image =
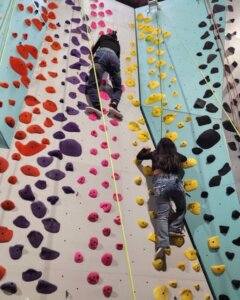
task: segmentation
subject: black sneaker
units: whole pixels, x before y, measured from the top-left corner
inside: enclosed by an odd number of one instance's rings
[[[117,101],[111,101],[111,104],[110,102],[109,106],[118,112],[121,112],[117,109],[118,103]]]
[[[169,231],[169,235],[170,237],[173,236],[171,237],[178,236],[184,236],[184,233],[181,231],[176,232],[174,231]]]
[[[93,105],[93,109],[94,108],[98,110],[101,111],[101,109],[100,105]]]

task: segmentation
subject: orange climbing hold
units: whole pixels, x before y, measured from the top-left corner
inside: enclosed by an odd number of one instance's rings
[[[47,65],[46,61],[44,60],[42,60],[39,64],[40,67],[46,67]]]
[[[50,13],[49,11],[48,17],[49,19],[54,20],[56,19],[56,17],[55,13],[51,11]]]
[[[28,70],[25,62],[21,59],[17,57],[11,56],[10,57],[10,65],[15,72],[22,76],[27,76],[28,72]]]
[[[16,101],[13,99],[8,99],[8,102],[10,106],[15,106]]]
[[[48,54],[49,52],[50,51],[46,48],[43,48],[42,51],[43,54]]]
[[[14,80],[13,83],[13,84],[15,88],[19,88],[20,86],[20,82],[18,80]]]
[[[24,111],[25,112],[22,112],[19,116],[19,120],[21,123],[28,124],[31,122],[32,118],[32,113]]]
[[[51,61],[52,63],[57,64],[58,62],[58,60],[55,56]]]
[[[13,201],[11,200],[3,200],[5,201],[1,202],[1,206],[3,210],[10,211],[14,209],[15,207],[15,205]],[[1,280],[1,275],[0,278]]]
[[[31,13],[33,13],[33,7],[31,6],[27,6],[27,10]]]
[[[46,148],[46,146],[38,143],[39,142],[34,141],[30,141],[25,145],[18,141],[17,142],[16,140],[15,145],[17,149],[20,153],[21,154],[25,156],[31,156],[36,154],[40,152],[44,149]]]
[[[33,68],[33,64],[30,62],[27,63],[27,68],[30,70],[34,69]]]
[[[18,3],[17,5],[19,10],[22,11],[24,10],[24,5],[22,3]]]
[[[21,80],[22,83],[27,89],[29,85],[31,80],[30,79],[29,77],[25,76],[21,76],[20,80]]]
[[[40,101],[34,96],[30,95],[26,95],[24,99],[26,105],[29,106],[34,106],[40,103]]]
[[[40,174],[40,172],[38,168],[31,165],[25,165],[20,168],[23,174],[27,176],[29,176],[38,177]]]
[[[43,128],[39,125],[38,124],[34,124],[27,127],[27,132],[32,133],[41,134],[45,132]]]
[[[34,45],[26,44],[25,43],[25,47],[30,54],[34,59],[37,59],[38,57],[38,50]]]
[[[38,74],[36,77],[36,79],[40,80],[45,81],[47,80],[45,76],[42,74]]]
[[[16,46],[17,51],[24,59],[28,59],[28,52],[24,45],[20,44]]]
[[[51,2],[48,4],[48,8],[52,10],[55,9],[59,8],[58,7],[58,6],[55,2]]]
[[[48,15],[48,11],[46,7],[44,6],[42,6],[42,12],[47,15]]]
[[[45,145],[49,145],[50,144],[50,140],[46,138],[43,138],[41,141],[41,143]]]
[[[43,108],[48,111],[53,112],[57,111],[57,106],[54,102],[50,100],[45,100],[47,101],[43,102]]]
[[[58,74],[59,73],[55,72],[48,71],[49,76],[53,78],[59,77],[58,76]]]
[[[10,184],[16,184],[17,182],[17,177],[15,176],[9,176],[8,181]]]
[[[7,160],[3,157],[0,156],[0,173],[4,173],[8,168],[9,164]]]
[[[2,243],[7,242],[11,240],[13,235],[13,231],[7,228],[8,227],[0,226],[0,243]]]
[[[4,88],[8,88],[9,86],[10,85],[6,82],[0,82],[0,87]]]
[[[48,34],[45,38],[45,41],[49,42],[53,42],[53,38],[49,35]]]
[[[15,39],[18,35],[18,33],[14,32],[12,34],[13,39],[14,37]]]
[[[51,48],[56,51],[60,50],[62,48],[59,42],[55,41],[51,44]]]
[[[41,114],[41,112],[39,108],[40,107],[33,107],[35,108],[31,111],[35,114]]]
[[[53,121],[49,118],[47,117],[44,122],[44,126],[49,128],[53,126],[54,125]]]
[[[18,140],[22,140],[26,138],[27,135],[25,131],[21,130],[20,130],[16,131],[16,132],[14,136],[14,138]]]
[[[44,13],[41,13],[41,16],[45,23],[46,22],[48,21],[48,15]]]
[[[33,18],[32,21],[36,28],[40,31],[41,31],[43,27],[42,23],[39,19],[35,18]]]
[[[5,119],[5,123],[11,128],[13,128],[15,125],[15,119],[14,118],[10,116],[6,116]]]
[[[6,272],[6,269],[2,266],[0,264],[0,280],[3,278]]]
[[[27,26],[31,26],[31,20],[29,19],[25,19],[25,23]]]
[[[13,153],[11,157],[13,161],[14,160],[19,161],[21,159],[21,155],[18,153]]]
[[[55,30],[53,29],[57,29],[57,27],[54,23],[50,22],[48,25],[49,28]]]
[[[56,89],[52,86],[49,86],[45,88],[46,92],[49,93],[56,93]]]

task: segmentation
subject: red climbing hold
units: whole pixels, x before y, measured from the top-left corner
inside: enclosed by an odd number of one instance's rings
[[[6,269],[2,266],[0,264],[0,280],[3,278],[6,272]]]
[[[51,119],[47,117],[44,122],[44,126],[49,128],[53,126],[54,125],[52,120]]]
[[[48,8],[52,10],[55,9],[59,8],[58,7],[58,6],[55,2],[51,2],[48,4]]]
[[[36,154],[40,152],[44,149],[46,148],[46,146],[35,141],[30,141],[25,145],[18,141],[17,142],[16,140],[15,145],[17,149],[20,153],[21,154],[25,156],[31,156]]]
[[[40,101],[34,96],[30,95],[26,95],[24,100],[26,104],[26,105],[30,106],[34,106],[40,103]]]
[[[15,176],[9,176],[8,181],[10,184],[16,184],[17,182],[17,177]]]
[[[19,161],[21,159],[21,155],[18,153],[13,153],[11,157],[13,161],[14,160]]]
[[[40,80],[45,81],[47,80],[45,76],[42,74],[38,74],[36,77],[36,79]]]
[[[32,133],[41,134],[45,132],[43,128],[39,125],[38,124],[34,124],[27,127],[27,132]]]
[[[8,227],[0,226],[0,243],[2,243],[7,242],[11,240],[13,235],[13,231],[7,228]]]
[[[59,42],[55,41],[51,44],[51,48],[56,51],[63,49],[62,48]]]
[[[13,84],[15,88],[19,88],[20,86],[20,82],[18,80],[14,80],[13,83]]]
[[[16,131],[14,138],[18,140],[22,140],[26,138],[27,134],[22,130],[17,130],[19,131]]]
[[[48,71],[49,76],[53,78],[59,77],[58,76],[58,74],[59,73],[55,72]]]
[[[45,88],[46,92],[49,93],[56,93],[56,89],[52,86],[49,86]]]
[[[22,3],[18,3],[17,5],[19,10],[22,11],[24,10],[24,5]]]
[[[19,120],[21,123],[28,124],[31,122],[32,118],[32,113],[24,111],[25,112],[22,112],[19,116]]]
[[[50,112],[54,112],[57,111],[57,106],[54,102],[50,100],[45,100],[47,101],[43,102],[43,108],[48,111]]]
[[[25,165],[20,168],[23,174],[27,176],[30,176],[37,177],[41,174],[40,173],[38,168],[31,165]]]
[[[28,72],[28,70],[25,62],[21,59],[17,57],[11,56],[10,57],[10,65],[15,72],[22,76],[27,76]]]
[[[34,45],[26,44],[25,43],[25,47],[30,54],[34,59],[37,59],[38,57],[38,50]]]
[[[9,164],[7,160],[3,157],[0,156],[0,173],[4,173],[8,168]]]
[[[35,18],[33,18],[32,21],[36,28],[40,31],[41,31],[43,27],[42,23],[39,19]]]
[[[5,119],[5,123],[11,128],[13,128],[15,125],[15,119],[14,118],[10,116],[6,116]]]
[[[24,59],[28,59],[28,52],[24,45],[20,44],[16,46],[17,51]]]
[[[21,80],[22,83],[27,89],[30,83],[30,78],[26,76],[21,76],[20,80]]]
[[[1,204],[2,209],[8,211],[10,211],[14,209],[15,207],[15,205],[13,201],[11,200],[4,200]]]

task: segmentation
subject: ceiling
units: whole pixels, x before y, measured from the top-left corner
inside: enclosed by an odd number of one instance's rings
[[[122,3],[131,7],[136,8],[147,5],[148,4],[148,0],[117,0],[117,1]],[[160,1],[164,1],[162,0],[157,0]]]

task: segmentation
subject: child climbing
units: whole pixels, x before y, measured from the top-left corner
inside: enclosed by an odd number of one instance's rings
[[[120,69],[120,45],[118,40],[116,31],[112,31],[112,33],[100,36],[100,37],[92,49],[92,53],[94,56],[94,62],[98,84],[99,87],[104,74],[106,72],[110,75],[110,79],[112,83],[113,91],[111,98],[110,106],[109,111],[120,118],[123,117],[118,108],[122,92],[122,83]],[[92,106],[88,108],[89,113],[91,109],[94,111],[100,116],[99,112],[101,112],[100,104],[97,90],[97,86],[95,78],[94,67],[90,71],[88,83],[87,88],[87,93]]]
[[[163,137],[159,142],[155,150],[153,151],[149,148],[143,148],[137,155],[137,161],[148,160],[152,160],[153,178],[153,189],[156,202],[156,213],[157,217],[156,219],[157,235],[158,239],[156,245],[155,260],[163,257],[165,253],[169,253],[170,249],[169,236],[182,236],[183,225],[184,218],[186,211],[186,199],[182,181],[180,175],[182,171],[181,164],[187,160],[185,156],[177,152],[176,147],[172,140]],[[176,207],[176,212],[173,220],[169,223],[170,202],[172,199]]]

